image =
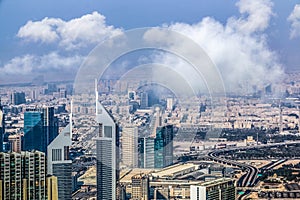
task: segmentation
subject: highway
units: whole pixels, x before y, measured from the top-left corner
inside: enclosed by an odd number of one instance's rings
[[[298,144],[300,143],[300,141],[289,141],[291,142],[277,143],[266,144],[254,146],[239,147],[235,147],[224,149],[215,150],[208,153],[207,154],[207,159],[222,163],[224,164],[231,165],[239,167],[245,171],[246,173],[240,177],[240,178],[237,182],[237,187],[253,187],[257,184],[258,180],[258,174],[259,172],[263,173],[274,168],[274,167],[279,165],[287,160],[288,159],[281,159],[271,163],[259,169],[253,166],[231,160],[220,158],[219,155],[221,155],[226,152],[233,151],[245,150],[250,149],[256,149],[272,147],[287,145]],[[252,192],[250,190],[246,190],[244,194],[240,195],[239,195],[238,199],[242,200],[242,199]]]

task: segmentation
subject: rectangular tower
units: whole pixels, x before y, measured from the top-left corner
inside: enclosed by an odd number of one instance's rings
[[[96,121],[99,127],[99,133],[96,139],[97,168],[97,199],[106,200],[117,200],[117,188],[119,176],[119,132],[118,127],[112,116],[98,101],[98,92],[96,89]]]
[[[48,145],[47,150],[48,159],[47,160],[47,170],[48,174],[57,177],[58,189],[58,199],[71,200],[72,198],[72,161],[69,157],[69,148],[72,144],[72,107],[73,109],[72,102],[71,103],[70,122],[56,138]]]
[[[47,149],[47,145],[51,143],[58,134],[58,119],[54,115],[54,107],[41,107],[39,108],[27,108],[24,114],[24,133],[22,149],[25,151],[38,150],[46,153]]]
[[[138,166],[138,127],[124,127],[122,130],[122,140],[121,138],[122,144],[122,160],[123,164],[129,167],[133,168],[137,168]]]

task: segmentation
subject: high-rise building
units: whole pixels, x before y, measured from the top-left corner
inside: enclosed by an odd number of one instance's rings
[[[119,177],[119,132],[118,127],[116,123],[110,113],[99,103],[98,98],[98,92],[96,88],[96,121],[99,127],[99,133],[96,139],[97,168],[97,199],[106,200],[117,200],[117,188]]]
[[[236,194],[235,181],[231,179],[221,178],[222,179],[218,179],[211,181],[202,183],[198,185],[194,185],[190,186],[190,192],[191,200],[235,200],[236,198]]]
[[[18,105],[26,103],[25,94],[24,92],[15,92],[10,95],[10,100],[13,105]]]
[[[4,123],[5,118],[2,105],[1,102],[1,97],[0,99],[0,152],[4,151],[3,150],[3,140],[5,129],[5,121]]]
[[[10,149],[10,151],[15,152],[21,152],[21,139],[22,135],[18,134],[14,134],[16,135],[9,135],[8,138]]]
[[[147,92],[144,92],[140,93],[140,107],[141,109],[145,109],[148,108],[149,104],[148,106],[148,93]]]
[[[131,180],[132,186],[131,200],[146,200],[150,199],[149,192],[149,180],[148,176],[140,174],[138,175],[133,176]]]
[[[167,98],[167,110],[173,110],[174,103],[174,99],[172,98]]]
[[[54,115],[54,107],[43,107],[41,108],[27,108],[24,114],[24,134],[22,148],[25,151],[38,150],[46,153],[47,146],[58,134],[58,119]]]
[[[154,147],[155,154],[154,157],[155,168],[162,168],[171,165],[173,162],[173,139],[174,135],[173,132],[173,126],[171,125],[166,125],[168,126],[158,127],[156,130],[156,135]]]
[[[0,199],[47,199],[46,171],[46,158],[44,153],[36,151],[30,152],[24,152],[18,153],[14,152],[8,153],[0,153]]]
[[[154,144],[155,138],[145,137],[143,138],[138,138],[138,167],[141,168],[153,168],[155,167],[154,162]]]
[[[122,130],[122,139],[121,137],[122,145],[122,160],[123,164],[129,167],[134,168],[138,167],[138,127],[124,127]]]
[[[47,150],[47,157],[48,155],[47,164],[47,170],[48,174],[57,177],[58,189],[58,199],[71,200],[72,198],[72,161],[69,157],[69,148],[72,143],[71,139],[72,135],[72,112],[70,115],[70,122],[56,138],[48,145]],[[72,102],[71,104],[71,111],[72,109]]]

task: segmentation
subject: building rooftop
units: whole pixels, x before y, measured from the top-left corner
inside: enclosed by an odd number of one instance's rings
[[[190,172],[194,171],[198,169],[198,165],[196,165],[192,163],[187,163],[183,164],[178,164],[174,165],[164,168],[161,170],[151,174],[155,177],[165,178],[170,177],[175,177],[179,175],[183,175]]]

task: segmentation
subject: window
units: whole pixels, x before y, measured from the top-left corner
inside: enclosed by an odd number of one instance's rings
[[[60,149],[52,149],[52,161],[61,161],[62,159],[62,150]]]
[[[64,146],[64,160],[69,160],[69,146]]]
[[[110,138],[112,138],[112,127],[110,126],[104,126],[104,136]]]

